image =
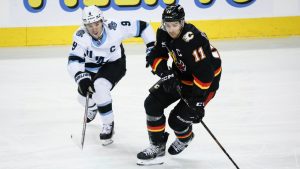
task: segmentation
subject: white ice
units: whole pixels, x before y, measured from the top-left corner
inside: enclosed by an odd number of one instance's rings
[[[54,47],[0,48],[0,169],[147,169],[235,169],[233,165],[205,130],[200,124],[194,126],[195,138],[188,148],[181,154],[177,156],[167,155],[165,164],[160,166],[144,167],[136,166],[136,154],[149,145],[148,140],[143,103],[148,93],[148,89],[157,79],[145,66],[144,45],[126,45],[127,61],[127,74],[117,85],[112,93],[115,118],[115,128],[114,143],[106,147],[102,147],[99,139],[100,123],[99,115],[93,123],[87,125],[86,141],[84,149],[78,148],[73,140],[79,139],[82,126],[84,108],[77,101],[76,83],[69,77],[66,69],[68,52],[68,46]],[[299,36],[290,38],[229,41],[215,41],[211,42],[220,50],[223,61],[223,71],[220,88],[215,98],[209,103],[204,120],[208,126],[235,161],[243,169],[300,169],[300,40]],[[168,126],[167,130],[171,133],[168,145],[174,140],[174,135]],[[72,133],[76,139],[69,138]],[[166,110],[167,115],[171,108]]]

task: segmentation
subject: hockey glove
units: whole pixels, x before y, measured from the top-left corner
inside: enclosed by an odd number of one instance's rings
[[[151,65],[150,62],[151,58],[150,60],[151,56],[150,55],[150,50],[149,53],[147,51],[146,60],[146,68],[147,68]],[[147,48],[147,50],[148,50],[148,49]]]
[[[91,78],[90,74],[85,72],[78,72],[75,76],[75,80],[79,87],[80,92],[84,95],[82,96],[86,96],[88,91],[91,93],[95,92],[94,86],[92,81]]]
[[[177,90],[178,85],[179,87],[179,82],[178,80],[175,72],[171,70],[166,70],[168,71],[164,71],[161,75],[159,75],[161,78],[163,87],[165,92],[170,93],[171,93]]]
[[[151,42],[146,45],[147,46],[146,53],[146,67],[147,69],[150,65],[149,60],[150,54],[152,50],[154,47],[154,42]]]
[[[196,97],[190,97],[186,99],[185,98],[187,105],[188,103],[188,105],[193,111],[192,110],[193,116],[193,123],[199,123],[201,121],[205,114],[204,103],[198,100],[200,99]]]

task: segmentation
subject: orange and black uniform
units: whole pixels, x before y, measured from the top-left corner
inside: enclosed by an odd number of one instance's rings
[[[157,74],[161,78],[168,69],[167,62],[170,57],[173,60],[171,69],[175,72],[180,83],[181,93],[179,94],[175,88],[172,92],[167,92],[160,88],[154,91],[150,91],[149,95],[145,101],[145,107],[147,115],[147,125],[150,139],[153,143],[160,142],[161,134],[164,134],[165,122],[164,109],[176,101],[180,99],[179,103],[175,107],[171,112],[168,119],[170,127],[175,131],[175,135],[182,141],[184,141],[190,137],[192,133],[192,121],[194,110],[187,105],[182,98],[194,97],[206,105],[214,96],[216,91],[219,87],[219,83],[222,71],[221,62],[218,51],[213,47],[210,44],[206,34],[198,30],[194,25],[185,23],[183,28],[179,37],[175,39],[171,38],[167,32],[161,28],[158,29],[157,33],[155,46],[147,57],[147,62],[151,65],[153,73]]]

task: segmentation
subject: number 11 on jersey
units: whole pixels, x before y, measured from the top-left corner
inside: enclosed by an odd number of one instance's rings
[[[205,55],[202,47],[201,47],[197,49],[196,48],[193,52],[193,55],[195,59],[195,62],[198,62],[206,58],[206,55]]]

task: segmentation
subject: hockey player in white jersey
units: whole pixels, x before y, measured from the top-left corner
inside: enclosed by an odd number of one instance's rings
[[[146,45],[148,50],[154,47],[155,35],[150,25],[146,22],[138,20],[131,20],[117,21],[104,18],[101,10],[95,6],[84,7],[82,16],[83,26],[76,30],[73,37],[73,44],[69,53],[68,66],[68,72],[78,85],[78,90],[79,94],[78,99],[81,104],[85,106],[85,97],[88,91],[92,93],[89,100],[87,122],[93,121],[98,111],[100,113],[102,124],[102,130],[100,134],[100,139],[103,145],[107,145],[113,143],[112,138],[114,131],[114,116],[112,108],[112,100],[110,92],[125,74],[126,70],[126,63],[124,49],[122,45],[122,40],[132,37],[141,37]]]

